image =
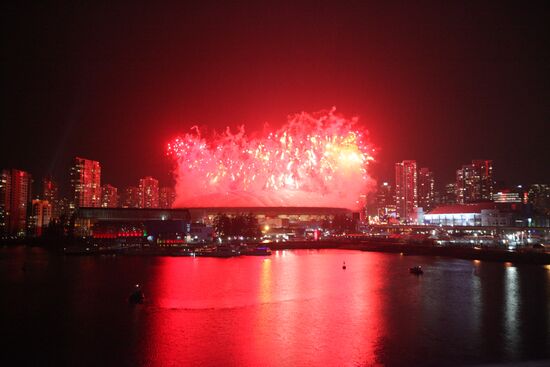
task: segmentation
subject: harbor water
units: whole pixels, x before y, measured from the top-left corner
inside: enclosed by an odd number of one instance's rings
[[[547,361],[550,357],[550,266],[540,266],[344,250],[277,250],[270,256],[244,256],[225,259],[213,258],[134,256],[63,256],[37,247],[0,247],[0,314],[4,348],[0,358],[0,365],[141,366],[278,366],[469,365]],[[138,283],[146,297],[142,304],[128,303],[128,297]],[[408,269],[418,265],[425,271],[422,275],[411,274]]]

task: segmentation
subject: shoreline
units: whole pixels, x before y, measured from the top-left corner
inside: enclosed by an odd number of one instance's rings
[[[331,249],[337,249],[400,254],[404,256],[439,256],[469,260],[476,260],[496,262],[507,262],[519,264],[550,265],[550,252],[531,249],[511,251],[492,248],[481,248],[454,246],[438,246],[433,244],[392,241],[341,241],[299,241],[267,243],[263,244],[273,250],[287,250],[308,249],[312,250]],[[84,251],[71,253],[65,253],[59,248],[54,248],[36,243],[11,243],[1,242],[0,246],[20,246],[39,247],[68,256],[118,255],[127,256],[187,256],[181,254],[181,249],[175,248],[152,247],[144,249],[113,250],[113,249]],[[257,243],[247,243],[248,245],[257,246]]]
[[[405,256],[439,256],[469,260],[478,260],[496,262],[508,262],[521,264],[550,265],[550,253],[546,252],[533,250],[521,251],[511,251],[489,248],[480,248],[452,246],[439,246],[428,244],[424,244],[393,242],[384,243],[372,241],[356,242],[350,241],[348,242],[335,242],[326,244],[302,242],[294,244],[290,242],[278,243],[273,246],[269,246],[272,250],[295,249],[343,249],[356,250],[368,252],[377,252],[401,254]]]

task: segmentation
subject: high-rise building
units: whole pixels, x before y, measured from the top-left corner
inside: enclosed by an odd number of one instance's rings
[[[50,177],[44,177],[42,180],[42,189],[41,198],[42,200],[46,200],[50,202],[50,204],[58,198],[58,187],[56,182]]]
[[[68,223],[70,219],[71,212],[75,209],[71,209],[72,204],[71,200],[65,197],[63,197],[57,201],[56,206],[58,215],[59,216],[55,218],[62,219],[63,224],[64,223]]]
[[[476,186],[475,181],[476,181],[475,176],[476,177],[473,167],[470,165],[464,165],[456,171],[456,191],[457,203],[463,204],[464,203],[471,202],[474,196],[473,192]]]
[[[117,188],[109,184],[108,184],[101,186],[101,207],[108,208],[113,208],[118,206],[118,192]]]
[[[429,211],[434,208],[435,204],[435,187],[434,176],[433,172],[426,168],[420,168],[418,172],[418,206],[423,208],[424,212]]]
[[[41,236],[45,227],[49,225],[52,215],[52,207],[50,203],[46,200],[32,200],[32,213],[29,219],[29,232],[36,236]]]
[[[72,190],[73,208],[86,207],[100,207],[101,201],[101,186],[100,184],[101,170],[99,162],[78,157],[76,157],[70,173],[71,185]]]
[[[30,202],[32,181],[30,173],[15,169],[3,170],[0,176],[0,233],[7,235],[21,236],[25,235],[27,225],[28,207]]]
[[[157,180],[149,176],[140,179],[139,186],[140,204],[140,208],[159,208],[159,184]]]
[[[58,201],[59,201],[58,194],[58,186],[56,182],[50,177],[44,177],[42,181],[42,188],[41,199],[48,201],[51,207],[51,218],[59,218]]]
[[[172,208],[173,204],[175,201],[176,196],[175,194],[175,190],[171,187],[161,187],[159,191],[159,208],[165,208],[163,209]]]
[[[124,198],[123,207],[126,208],[139,208],[140,206],[140,190],[138,187],[130,186],[132,187],[127,187],[124,193]]]
[[[386,221],[389,216],[395,216],[396,210],[392,186],[387,182],[383,182],[379,187],[376,196],[376,202],[377,214],[378,218],[382,221]]]
[[[417,168],[416,161],[412,160],[406,160],[400,163],[396,163],[395,167],[396,171],[395,186],[396,203],[397,211],[402,221],[407,223],[413,221],[416,215],[416,208],[418,207],[417,186]]]
[[[457,202],[461,204],[483,201],[489,201],[493,199],[494,184],[492,166],[492,160],[473,160],[471,164],[463,165],[456,173],[456,187]]]
[[[445,185],[445,188],[443,192],[440,197],[439,202],[438,204],[445,205],[449,205],[456,204],[457,202],[457,198],[456,194],[457,190],[456,187],[456,183],[450,183]]]
[[[9,210],[11,199],[11,174],[9,170],[1,170],[0,173],[0,236],[7,235],[8,219]]]
[[[480,200],[491,200],[494,192],[494,186],[495,184],[493,174],[493,164],[492,160],[473,160],[472,165],[478,173],[479,179],[479,194]]]

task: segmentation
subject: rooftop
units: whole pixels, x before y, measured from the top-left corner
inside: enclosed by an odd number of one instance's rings
[[[426,214],[433,215],[452,214],[475,213],[481,213],[482,210],[498,209],[498,207],[495,203],[489,202],[484,203],[464,204],[458,204],[441,206],[437,207],[428,213]]]

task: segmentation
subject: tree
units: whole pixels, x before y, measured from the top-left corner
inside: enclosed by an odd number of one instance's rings
[[[214,229],[218,237],[223,237],[230,236],[231,228],[231,221],[229,217],[225,214],[224,214],[219,213],[214,219]]]
[[[230,217],[225,214],[219,213],[214,219],[214,228],[218,237],[238,236],[249,237],[259,237],[261,233],[257,218],[251,213],[246,215],[240,214]]]

